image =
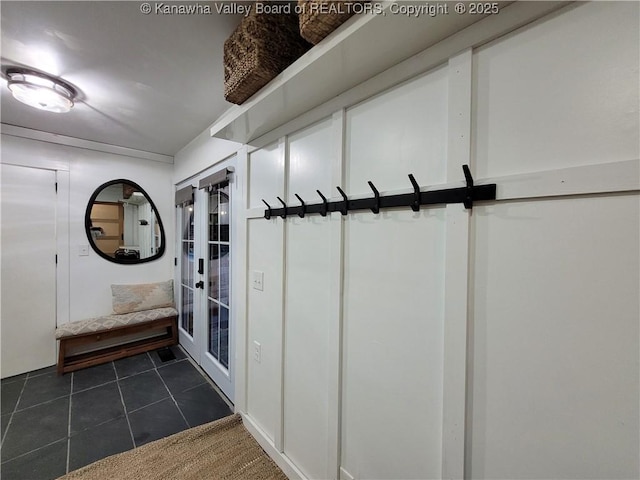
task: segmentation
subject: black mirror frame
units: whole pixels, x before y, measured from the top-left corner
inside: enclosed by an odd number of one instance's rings
[[[88,202],[85,214],[85,232],[92,248],[99,256],[113,263],[120,264],[140,264],[145,263],[159,259],[164,255],[166,247],[166,236],[162,221],[158,210],[153,201],[146,191],[139,185],[135,182],[125,179],[117,179],[105,183],[96,188]],[[101,192],[107,187],[120,183],[126,183],[132,186],[143,194],[148,201],[156,216],[157,224],[160,230],[161,242],[158,252],[153,256],[141,259],[117,259],[106,254],[99,249],[95,243],[90,231],[91,223],[91,211],[94,203]]]

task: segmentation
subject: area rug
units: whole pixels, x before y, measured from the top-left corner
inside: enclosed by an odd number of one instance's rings
[[[268,456],[244,427],[240,415],[237,414],[178,433],[166,438],[155,441],[132,450],[108,457],[63,476],[59,480],[202,480],[208,479],[223,480],[287,480],[286,476]]]

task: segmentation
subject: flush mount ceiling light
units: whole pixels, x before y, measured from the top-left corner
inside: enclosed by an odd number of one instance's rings
[[[35,108],[51,112],[60,113],[68,112],[73,107],[76,94],[76,90],[69,84],[61,80],[49,75],[31,70],[17,67],[12,67],[5,70],[8,86],[16,100]]]

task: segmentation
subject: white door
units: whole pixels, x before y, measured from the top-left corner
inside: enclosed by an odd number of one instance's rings
[[[207,189],[203,192],[206,196],[201,205],[206,206],[207,217],[206,221],[207,229],[200,229],[205,237],[202,241],[200,251],[204,260],[205,288],[200,292],[201,312],[201,324],[206,328],[202,336],[207,340],[202,347],[201,366],[229,398],[233,398],[232,382],[230,372],[230,282],[230,205],[229,184],[223,187]]]
[[[180,274],[179,301],[181,317],[180,326],[180,343],[230,400],[234,398],[232,374],[232,324],[230,294],[231,222],[231,188],[225,183],[194,189],[192,200],[182,203],[178,208],[177,214],[180,236],[178,249],[179,259],[177,267]],[[207,178],[221,168],[217,167],[199,176],[194,183],[199,185],[199,180]]]
[[[55,339],[56,313],[56,171],[2,164],[1,171],[1,296],[0,324],[1,346],[1,374],[3,378],[56,364],[56,343]]]

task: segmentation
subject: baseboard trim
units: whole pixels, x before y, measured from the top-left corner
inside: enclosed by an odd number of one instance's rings
[[[239,412],[242,417],[243,423],[245,427],[269,456],[285,474],[290,480],[309,480],[291,461],[284,453],[279,451],[265,433],[253,420],[246,412]]]

